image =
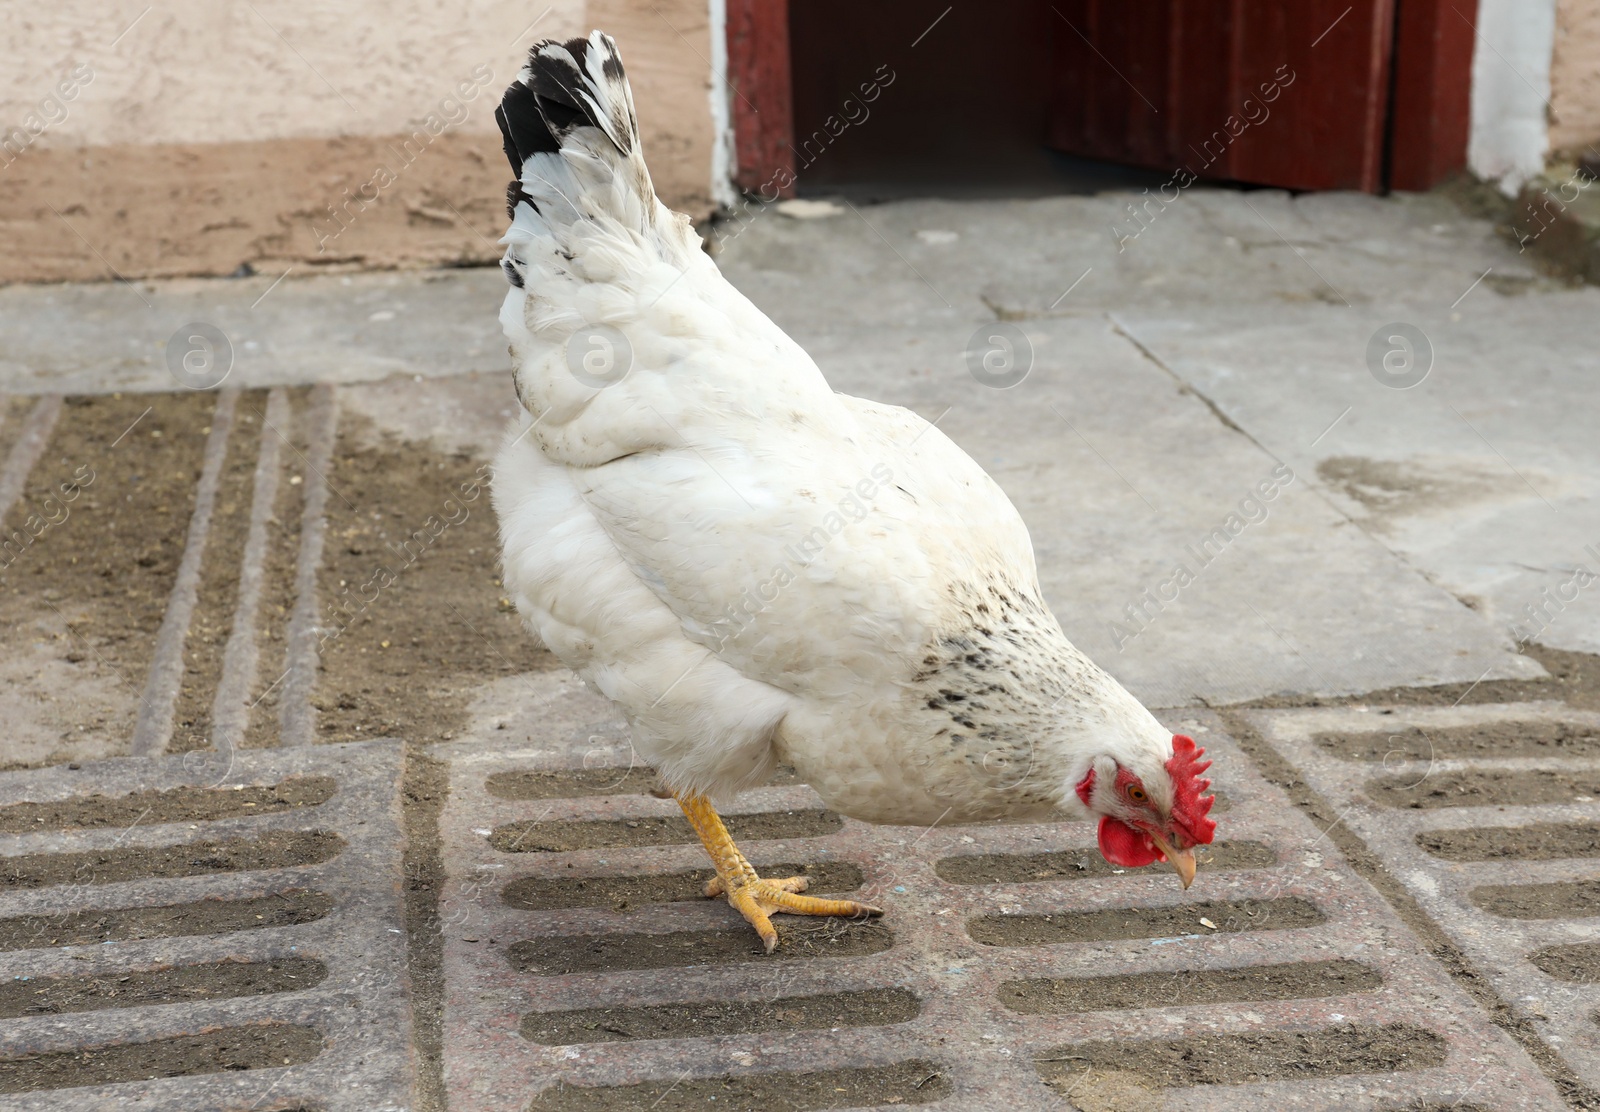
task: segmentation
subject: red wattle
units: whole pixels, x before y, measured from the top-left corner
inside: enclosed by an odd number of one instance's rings
[[[1082,779],[1076,786],[1076,793],[1086,808],[1090,806],[1096,779],[1096,771],[1091,767]]]
[[[1128,867],[1139,867],[1151,864],[1161,859],[1161,854],[1143,834],[1119,820],[1104,815],[1100,820],[1098,830],[1098,844],[1104,858],[1112,864]]]

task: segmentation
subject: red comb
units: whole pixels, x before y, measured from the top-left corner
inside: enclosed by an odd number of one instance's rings
[[[1174,787],[1174,801],[1171,813],[1172,819],[1188,833],[1195,843],[1211,843],[1217,824],[1207,816],[1215,801],[1215,797],[1201,794],[1211,786],[1211,781],[1200,777],[1211,765],[1210,760],[1202,760],[1205,750],[1196,746],[1192,738],[1182,735],[1173,735],[1173,755],[1165,765]]]

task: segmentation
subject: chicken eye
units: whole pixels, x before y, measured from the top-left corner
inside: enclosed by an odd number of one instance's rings
[[[1143,788],[1135,786],[1127,788],[1127,795],[1133,802],[1140,803],[1144,803],[1147,799],[1147,795]]]

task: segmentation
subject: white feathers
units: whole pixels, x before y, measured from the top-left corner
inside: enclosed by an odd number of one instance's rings
[[[941,432],[906,411],[833,393],[808,355],[722,278],[687,223],[655,199],[640,153],[632,100],[609,41],[596,32],[583,55],[581,101],[603,126],[571,126],[559,151],[527,158],[506,244],[522,287],[510,289],[500,316],[512,348],[522,414],[496,459],[493,498],[500,519],[506,589],[529,624],[555,654],[625,711],[642,761],[655,765],[668,787],[726,795],[761,782],[777,759],[792,763],[833,807],[872,821],[931,822],[1079,807],[1070,785],[1098,751],[1152,751],[1167,738],[1142,706],[1071,647],[1040,599],[1031,546],[1021,518],[994,482]],[[601,384],[583,371],[584,346],[601,328],[616,331],[625,365]]]

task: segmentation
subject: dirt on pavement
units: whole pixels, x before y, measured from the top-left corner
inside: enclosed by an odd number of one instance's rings
[[[96,945],[149,938],[192,936],[295,925],[323,918],[333,909],[333,899],[322,892],[295,890],[258,897],[239,899],[209,899],[160,906],[111,909],[91,909],[55,914],[40,914],[0,919],[0,952],[41,947]]]
[[[210,1000],[296,991],[311,988],[326,978],[327,968],[320,960],[293,958],[259,962],[223,961],[156,969],[66,977],[44,977],[0,982],[0,1019]]]
[[[1370,968],[1347,958],[1317,962],[1297,962],[1252,966],[1236,969],[1210,969],[1080,978],[1051,978],[1003,982],[997,996],[1008,1009],[1027,1014],[1057,1014],[1133,1008],[1184,1006],[1221,1003],[1304,999],[1377,989],[1383,983],[1382,977]]]
[[[1118,908],[1047,915],[1005,915],[980,917],[968,924],[968,934],[980,944],[1002,946],[1030,946],[1056,943],[1173,937],[1242,931],[1281,929],[1318,925],[1326,920],[1318,906],[1300,897],[1280,897],[1271,899],[1248,899],[1233,901],[1194,901],[1166,908]]]
[[[958,884],[989,884],[1018,883],[1072,879],[1099,879],[1124,873],[1129,870],[1111,864],[1095,848],[1076,851],[1018,854],[973,855],[943,858],[936,863],[935,870],[941,879]],[[1258,842],[1227,841],[1198,847],[1196,856],[1202,870],[1265,868],[1277,863],[1277,855],[1270,847]]]
[[[1420,781],[1406,776],[1370,780],[1367,785],[1367,795],[1382,806],[1427,809],[1456,807],[1517,806],[1569,803],[1584,797],[1600,796],[1600,771],[1572,771],[1545,769],[1505,770],[1504,769],[1431,772]]]
[[[597,1008],[562,1012],[537,1012],[524,1017],[520,1029],[524,1038],[541,1045],[558,1046],[584,1043],[707,1036],[846,1027],[878,1026],[915,1019],[921,1009],[915,994],[903,989],[879,989],[814,996],[752,1001],[701,1001],[644,1007]]]
[[[1308,1078],[1356,1073],[1379,1073],[1435,1067],[1446,1061],[1448,1045],[1442,1037],[1424,1029],[1399,1023],[1373,1027],[1350,1024],[1310,1031],[1278,1031],[1231,1035],[1200,1035],[1189,1038],[1154,1041],[1115,1041],[1080,1043],[1040,1055],[1040,1076],[1087,1112],[1156,1112],[1163,1107],[1161,1088]]]
[[[136,823],[199,822],[231,817],[252,817],[323,804],[333,797],[337,783],[327,776],[294,777],[269,786],[247,786],[235,789],[183,787],[160,791],[134,792],[115,798],[95,794],[54,802],[26,802],[0,807],[0,835],[104,827],[127,827]]]
[[[1600,943],[1580,943],[1548,947],[1529,956],[1529,960],[1537,967],[1553,978],[1569,982],[1591,984],[1600,981]],[[1596,1022],[1600,1024],[1600,1016],[1596,1016]]]
[[[30,889],[59,884],[105,884],[130,880],[199,876],[219,873],[283,868],[332,860],[344,847],[344,840],[330,831],[269,832],[257,838],[210,840],[151,847],[21,855],[0,858],[0,888]]]
[[[661,903],[702,899],[705,884],[715,876],[713,869],[704,869],[625,876],[561,878],[553,879],[526,877],[509,882],[502,890],[502,899],[508,906],[525,910],[542,910],[605,906],[617,911],[637,910]],[[784,863],[764,864],[758,860],[751,862],[763,878],[781,878],[804,875],[810,883],[806,891],[813,895],[843,894],[859,889],[864,879],[860,868],[846,863],[828,862],[807,866]]]
[[[31,688],[37,674],[49,674],[21,721],[8,724],[23,733],[25,759],[0,761],[0,768],[61,763],[86,755],[123,753],[183,551],[216,394],[78,396],[67,399],[18,506],[6,518],[13,531],[33,516],[52,523],[0,569],[0,626],[37,646],[20,658],[0,662],[6,668],[27,667],[28,675],[16,678]],[[70,701],[51,694],[72,691]]]
[[[489,679],[558,668],[555,658],[529,636],[500,584],[497,524],[489,501],[488,467],[462,453],[445,456],[429,446],[375,431],[365,418],[345,412],[341,418],[327,501],[328,522],[319,590],[325,634],[315,700],[323,742],[391,736],[427,743],[452,739],[465,725],[469,695]]]
[[[529,1105],[529,1112],[701,1112],[708,1107],[728,1112],[768,1112],[780,1108],[788,1112],[817,1112],[842,1107],[927,1104],[947,1096],[951,1089],[934,1062],[914,1060],[884,1067],[799,1073],[769,1073],[756,1076],[671,1080],[616,1088],[581,1088],[569,1086],[545,1090]]]
[[[1513,919],[1530,920],[1591,916],[1600,905],[1600,879],[1579,881],[1521,885],[1483,886],[1473,889],[1468,896],[1474,904],[1490,914]]]
[[[1478,758],[1591,758],[1600,754],[1600,730],[1568,723],[1535,720],[1423,730],[1412,726],[1390,732],[1318,735],[1313,742],[1336,758],[1353,761],[1385,761]]]
[[[1537,860],[1600,857],[1600,823],[1540,823],[1513,827],[1479,827],[1468,829],[1429,830],[1418,834],[1416,840],[1420,848],[1433,855],[1450,861]]]
[[[512,823],[495,829],[488,842],[500,852],[562,852],[585,849],[626,848],[672,844],[697,844],[700,839],[682,816],[597,821]],[[843,820],[836,813],[823,810],[800,810],[783,812],[737,813],[721,815],[734,841],[815,837],[835,833],[843,828]]]
[[[150,1079],[300,1064],[314,1059],[323,1049],[322,1035],[313,1028],[274,1023],[245,1027],[226,1028],[208,1033],[139,1043],[121,1044],[0,1059],[0,1093],[69,1088]]]
[[[514,969],[541,976],[725,964],[735,962],[844,957],[878,953],[891,948],[893,933],[881,920],[783,916],[773,920],[780,938],[778,951],[767,956],[754,930],[742,922],[728,928],[646,935],[642,934],[575,935],[516,942],[507,951]]]

